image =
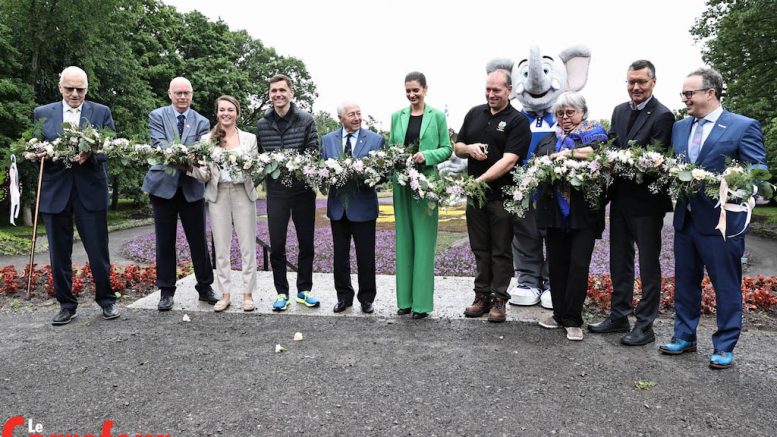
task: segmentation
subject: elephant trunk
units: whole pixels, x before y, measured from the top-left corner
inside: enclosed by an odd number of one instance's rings
[[[526,91],[532,94],[541,94],[545,92],[549,89],[551,84],[550,77],[543,70],[543,64],[541,55],[538,47],[531,47],[528,62],[529,62],[528,77],[524,82]]]

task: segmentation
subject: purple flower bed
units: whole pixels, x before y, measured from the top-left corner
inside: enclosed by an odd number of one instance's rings
[[[435,263],[435,274],[439,276],[475,276],[475,260],[468,243],[454,245],[437,256]],[[376,237],[376,270],[378,274],[395,274],[395,230],[378,230]],[[315,230],[315,245],[314,272],[332,272],[333,245],[330,226],[324,225]],[[152,263],[155,259],[155,236],[153,232],[126,243],[122,250],[124,255],[141,262]],[[609,226],[606,227],[602,239],[596,242],[590,269],[591,274],[609,274]],[[662,246],[660,261],[663,276],[674,276],[673,229],[670,225],[665,225],[662,231]],[[190,253],[182,228],[179,223],[176,242],[176,253],[179,262],[190,260]],[[295,229],[290,221],[287,237],[287,258],[295,265],[298,253]],[[238,242],[233,233],[231,255],[232,269],[241,269],[241,263]],[[269,244],[269,234],[266,220],[257,223],[257,236]],[[266,214],[266,201],[260,199],[257,203],[257,214]],[[351,268],[353,273],[357,272],[355,251],[352,245],[351,252]],[[317,208],[325,208],[327,199],[317,199]],[[257,251],[258,260],[262,258],[262,249],[258,246]],[[635,276],[639,277],[638,258],[635,267]],[[208,232],[208,240],[210,245],[210,232]],[[466,238],[466,233],[462,233],[462,238]]]

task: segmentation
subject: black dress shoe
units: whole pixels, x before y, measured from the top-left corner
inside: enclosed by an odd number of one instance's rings
[[[336,305],[334,306],[333,311],[333,312],[338,313],[342,312],[349,307],[352,306],[352,302],[348,303],[344,301],[338,301]]]
[[[115,304],[109,304],[102,307],[103,318],[106,320],[114,319],[119,317],[120,315],[119,311]]]
[[[397,311],[397,315],[401,316],[403,315],[407,315],[411,313],[411,308],[399,308]]]
[[[199,301],[202,301],[207,303],[211,305],[215,305],[219,300],[216,296],[212,289],[208,289],[210,290],[199,292]]]
[[[374,312],[374,310],[372,302],[366,302],[361,304],[361,309],[363,313],[370,314]]]
[[[73,310],[62,308],[54,317],[52,320],[52,325],[62,325],[70,323],[72,319],[76,318],[76,314],[75,310]]]
[[[614,320],[608,317],[598,323],[588,325],[588,330],[593,333],[608,333],[625,332],[629,332],[631,328],[628,319],[626,318]]]
[[[655,342],[655,335],[651,326],[645,329],[639,327],[635,327],[630,333],[621,338],[621,344],[629,346],[642,346],[651,343]]]
[[[412,319],[423,319],[428,317],[428,313],[424,312],[413,312],[412,317]]]
[[[174,301],[173,296],[174,295],[162,295],[159,302],[158,306],[158,310],[161,311],[168,311],[172,309]]]

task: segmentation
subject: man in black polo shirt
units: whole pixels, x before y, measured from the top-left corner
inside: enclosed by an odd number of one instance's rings
[[[490,189],[487,193],[486,201],[482,207],[467,205],[466,216],[470,245],[476,259],[477,272],[474,283],[475,301],[464,311],[465,317],[479,317],[487,313],[489,322],[504,322],[506,317],[505,306],[510,297],[507,290],[513,274],[513,264],[511,243],[513,238],[512,219],[504,207],[503,187],[512,183],[510,172],[521,157],[526,156],[531,140],[531,131],[528,119],[509,104],[509,96],[512,91],[510,72],[499,69],[489,74],[486,83],[487,104],[476,106],[468,112],[458,135],[454,150],[459,158],[469,158],[468,174],[488,183]]]

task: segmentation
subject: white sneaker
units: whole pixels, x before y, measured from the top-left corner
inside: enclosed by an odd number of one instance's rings
[[[582,341],[584,336],[583,333],[582,329],[579,327],[565,327],[565,328],[567,335],[567,339],[573,341]]]
[[[556,322],[556,321],[553,316],[550,316],[545,319],[540,321],[539,320],[539,325],[544,328],[549,329],[557,329],[562,327]]]
[[[552,311],[553,307],[550,289],[546,289],[548,290],[543,291],[540,296],[539,299],[541,307]]]
[[[521,286],[517,286],[510,292],[511,298],[508,302],[512,305],[525,306],[530,306],[535,305],[540,302],[540,290],[536,288],[525,287]]]

